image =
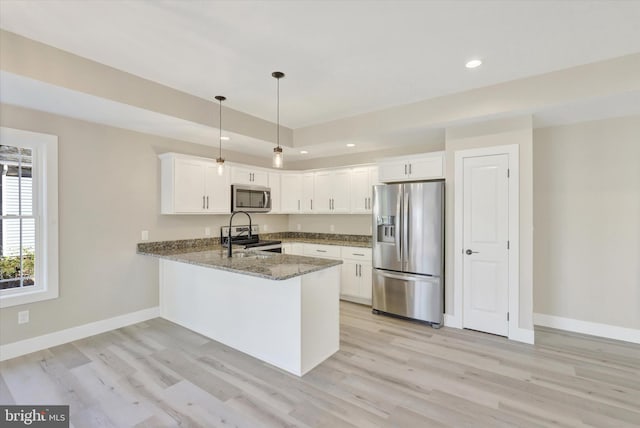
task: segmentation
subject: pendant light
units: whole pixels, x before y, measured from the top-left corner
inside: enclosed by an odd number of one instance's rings
[[[273,164],[272,164],[274,168],[283,168],[283,151],[279,143],[279,135],[280,131],[279,118],[279,80],[285,76],[285,74],[276,70],[272,75],[277,81],[277,145],[273,152]]]
[[[217,172],[220,176],[224,174],[224,164],[225,160],[221,155],[222,131],[222,101],[226,100],[226,97],[219,95],[214,98],[219,101],[219,156],[216,160],[217,166]]]

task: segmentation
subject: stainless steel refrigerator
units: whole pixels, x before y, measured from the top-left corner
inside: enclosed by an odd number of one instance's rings
[[[387,313],[428,322],[437,329],[443,324],[444,295],[444,181],[439,181],[378,185],[374,186],[373,205],[373,313]]]

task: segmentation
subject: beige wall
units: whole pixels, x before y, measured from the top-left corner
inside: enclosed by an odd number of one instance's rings
[[[533,303],[532,299],[533,277],[533,205],[532,136],[532,120],[530,116],[518,117],[520,118],[499,120],[458,128],[447,128],[446,141],[446,227],[445,300],[445,312],[456,316],[453,305],[454,293],[454,227],[455,173],[455,152],[459,150],[514,144],[519,145],[520,164],[519,162],[520,176],[519,196],[520,200],[520,241],[519,328],[526,329],[533,329]]]
[[[534,217],[535,229],[534,264],[535,268],[534,311],[543,314],[636,329],[640,329],[640,116],[635,116],[541,129],[534,131]]]
[[[135,254],[136,244],[140,238],[141,230],[149,230],[150,240],[159,240],[203,237],[207,225],[216,235],[220,226],[228,222],[229,215],[193,216],[164,216],[159,214],[159,153],[171,151],[210,157],[216,155],[205,146],[166,139],[5,105],[0,105],[0,122],[2,126],[56,135],[59,139],[59,258],[60,298],[3,309],[0,313],[0,345],[156,306],[158,302],[157,260]],[[288,226],[286,215],[255,215],[256,223],[269,224],[269,231],[286,231]],[[17,325],[17,311],[30,309],[30,323]],[[228,160],[253,161],[249,156],[228,154]]]

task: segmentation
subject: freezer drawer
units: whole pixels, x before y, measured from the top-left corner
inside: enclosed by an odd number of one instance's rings
[[[444,307],[443,294],[443,286],[441,278],[391,272],[374,269],[373,276],[373,309],[379,311],[428,322],[440,326],[443,322],[443,311]]]

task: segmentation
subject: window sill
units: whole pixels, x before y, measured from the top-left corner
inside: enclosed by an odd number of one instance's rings
[[[58,290],[48,290],[40,288],[33,290],[10,294],[11,293],[0,294],[0,309],[47,300],[58,298]]]

